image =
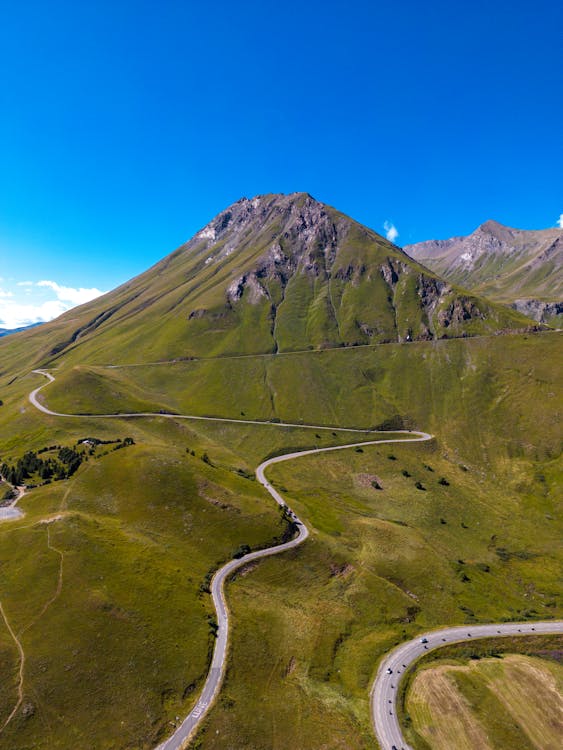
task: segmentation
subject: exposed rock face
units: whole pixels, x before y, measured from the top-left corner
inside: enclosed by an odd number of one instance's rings
[[[321,203],[306,194],[295,194],[287,196],[259,196],[251,200],[244,198],[219,215],[198,233],[189,245],[198,240],[205,240],[212,255],[208,259],[208,263],[217,263],[247,244],[249,237],[264,240],[263,234],[271,231],[271,240],[257,259],[254,268],[231,282],[227,290],[227,298],[232,301],[240,300],[246,288],[250,288],[254,302],[267,293],[260,279],[278,279],[283,286],[297,270],[318,277],[329,272],[335,258],[340,233],[345,235],[347,222],[335,220]]]
[[[457,298],[447,306],[447,308],[441,310],[438,314],[438,318],[441,324],[447,328],[456,323],[460,323],[475,318],[483,318],[483,315],[477,306],[473,301],[461,298]]]

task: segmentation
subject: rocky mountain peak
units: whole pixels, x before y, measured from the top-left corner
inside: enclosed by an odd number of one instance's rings
[[[282,221],[285,225],[289,220],[293,224],[297,224],[304,229],[310,228],[319,222],[324,213],[324,205],[316,200],[309,193],[298,192],[290,194],[271,194],[259,195],[249,199],[245,197],[241,198],[219,214],[196,235],[195,239],[203,239],[218,243],[227,232],[237,234],[245,230],[251,225],[254,231],[259,230],[269,222]]]
[[[252,268],[244,269],[230,284],[227,291],[228,299],[239,298],[246,286],[252,289],[252,298],[256,299],[260,294],[261,285],[258,279],[278,279],[284,286],[290,276],[298,269],[318,275],[331,267],[339,240],[346,234],[353,222],[306,193],[293,193],[288,195],[280,194],[259,195],[251,199],[242,198],[222,212],[200,231],[184,248],[185,252],[206,255],[204,263],[213,267],[223,264],[229,256],[242,257],[251,245],[254,249]]]
[[[192,239],[139,276],[85,307],[79,321],[74,310],[61,334],[53,333],[52,358],[89,341],[109,358],[108,348],[126,338],[131,356],[152,360],[295,351],[312,348],[327,348],[456,337],[527,328],[530,322],[516,311],[494,306],[436,277],[380,235],[306,193],[268,194],[237,200],[206,225]]]
[[[492,234],[496,234],[504,232],[509,232],[511,233],[517,231],[506,226],[497,221],[492,219],[488,219],[479,226],[476,231],[477,232],[487,233]]]

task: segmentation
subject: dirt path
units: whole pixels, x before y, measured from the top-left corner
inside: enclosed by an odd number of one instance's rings
[[[56,600],[60,595],[63,587],[64,559],[64,553],[60,550],[51,544],[50,531],[50,524],[60,520],[63,516],[57,516],[40,521],[39,524],[47,524],[47,548],[60,557],[59,570],[56,589],[54,594],[43,606],[40,612],[26,625],[17,633],[12,628],[6,615],[5,611],[0,601],[0,613],[8,631],[15,643],[19,654],[20,664],[19,663],[18,697],[13,709],[4,723],[0,728],[0,735],[5,730],[16,714],[23,701],[23,694],[25,663],[26,659],[24,650],[20,639],[23,634],[34,626],[43,616],[48,609]]]
[[[0,729],[0,735],[11,721],[18,710],[23,700],[23,690],[25,663],[25,654],[19,638],[13,630],[8,620],[1,602],[0,603],[0,613],[10,634],[16,645],[20,659],[18,689],[18,698],[10,714]]]

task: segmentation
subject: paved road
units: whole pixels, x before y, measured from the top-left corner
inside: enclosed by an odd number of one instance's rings
[[[0,507],[0,521],[7,520],[14,520],[23,517],[24,513],[19,509],[16,506],[20,499],[24,496],[26,491],[24,486],[15,487],[17,493],[16,498],[8,505]]]
[[[304,523],[298,518],[294,512],[288,509],[293,516],[299,530],[296,537],[283,544],[250,553],[238,559],[232,560],[217,571],[211,583],[211,593],[217,615],[218,631],[211,666],[199,700],[194,708],[170,738],[158,746],[157,750],[180,750],[185,747],[189,739],[209,709],[220,689],[226,666],[226,657],[228,642],[228,620],[229,616],[224,593],[224,583],[235,570],[251,561],[284,552],[301,544],[309,535],[309,531]],[[257,479],[280,506],[287,506],[283,496],[270,484],[265,475],[266,469],[273,464],[298,458],[303,456],[337,450],[382,443],[403,442],[415,442],[433,439],[426,433],[410,433],[411,437],[358,442],[346,445],[300,451],[282,455],[265,461],[255,470]]]
[[[479,625],[469,625],[447,628],[420,634],[416,639],[403,643],[385,656],[380,665],[370,694],[372,722],[381,750],[413,750],[405,741],[398,722],[396,701],[400,682],[409,666],[422,655],[451,643],[476,640],[480,638],[491,637],[563,633],[563,621],[528,622],[521,623],[510,623]]]

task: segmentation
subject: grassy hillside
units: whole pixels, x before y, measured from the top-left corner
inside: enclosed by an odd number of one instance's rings
[[[55,482],[30,490],[19,504],[25,515],[20,521],[0,523],[1,603],[8,622],[0,621],[0,658],[5,676],[0,695],[0,727],[17,704],[19,657],[8,627],[18,636],[26,656],[22,700],[13,719],[0,734],[1,748],[152,748],[178,715],[184,715],[196,698],[206,671],[213,635],[213,617],[207,587],[210,573],[242,545],[266,546],[283,532],[278,510],[248,474],[250,469],[268,452],[350,439],[346,434],[317,437],[309,431],[294,429],[287,432],[265,424],[258,435],[249,428],[209,424],[202,430],[160,418],[152,420],[64,420],[47,417],[25,406],[26,383],[17,394],[12,392],[0,410],[1,460],[15,461],[22,453],[56,443],[70,445],[89,435],[105,440],[131,436],[136,443],[123,450],[112,450],[113,444],[102,445],[69,480]]]
[[[394,419],[438,434],[442,445],[461,461],[493,466],[513,458],[519,460],[542,459],[557,455],[560,449],[560,425],[562,400],[559,377],[561,361],[561,334],[547,334],[428,342],[260,357],[194,361],[148,367],[102,368],[83,366],[56,371],[57,380],[43,391],[45,402],[53,409],[65,412],[116,411],[163,408],[182,413],[241,418],[290,421],[369,428]],[[33,376],[33,383],[41,383],[41,377]]]
[[[253,484],[231,472],[209,467],[183,450],[143,443],[90,462],[71,480],[32,490],[21,503],[25,519],[0,525],[2,581],[0,597],[9,624],[19,636],[26,655],[23,705],[0,736],[0,747],[68,748],[105,747],[120,737],[121,747],[153,747],[164,728],[165,720],[182,711],[204,676],[212,640],[209,597],[199,591],[209,570],[231,556],[243,539],[249,545],[265,545],[280,531],[278,513],[264,502]],[[12,691],[5,690],[0,712],[2,724],[15,702],[15,651],[2,622],[5,665],[11,677]]]
[[[303,748],[373,748],[367,695],[379,658],[401,640],[438,624],[562,616],[557,604],[561,566],[558,543],[561,527],[555,520],[556,485],[551,485],[550,498],[528,498],[474,469],[465,471],[444,456],[438,445],[365,448],[362,452],[302,459],[273,469],[270,475],[287,489],[292,506],[314,526],[312,538],[303,549],[281,560],[272,559],[233,583],[229,593],[232,604],[234,628],[230,666],[222,696],[200,737],[202,748],[252,748],[292,746]]]
[[[499,619],[560,617],[561,531],[557,503],[561,479],[561,342],[559,333],[469,336],[527,324],[526,319],[462,293],[429,274],[375,234],[304,195],[281,204],[278,196],[266,196],[261,203],[243,202],[218,217],[186,246],[119,290],[41,327],[0,340],[0,462],[12,467],[30,450],[54,461],[62,449],[85,451],[81,465],[70,478],[45,480],[36,469],[26,482],[35,484],[19,502],[25,517],[0,523],[0,663],[0,749],[138,750],[152,748],[194,704],[208,666],[215,625],[207,586],[213,571],[241,547],[270,545],[285,531],[279,511],[253,479],[253,470],[265,457],[293,450],[347,443],[352,437],[338,428],[357,427],[373,440],[372,428],[419,428],[436,435],[432,443],[358,448],[273,466],[270,477],[312,529],[304,546],[239,573],[228,586],[233,632],[225,687],[193,747],[212,748],[373,748],[367,692],[379,658],[396,643],[434,625]],[[28,401],[28,393],[46,381],[31,369],[47,362],[56,378],[39,395],[53,410],[81,416],[55,417],[38,412]],[[179,419],[180,414],[259,420],[257,425]],[[101,419],[95,413],[154,412],[154,417]],[[276,426],[281,421],[327,426],[327,430]],[[77,444],[86,437],[102,441],[93,450]]]

